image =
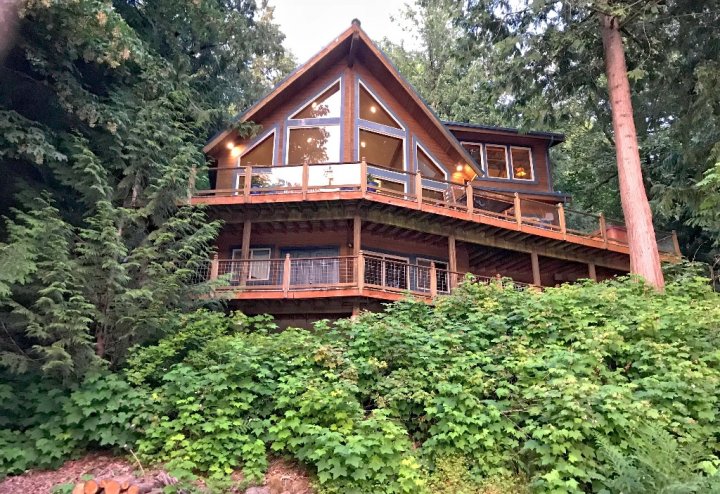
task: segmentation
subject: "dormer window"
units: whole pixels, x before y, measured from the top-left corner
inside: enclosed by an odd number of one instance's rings
[[[337,80],[308,101],[287,120],[287,139],[285,163],[291,165],[329,163],[338,163],[341,159],[341,144],[342,140],[341,127],[342,101],[341,80]]]
[[[486,173],[486,178],[501,179],[511,179],[517,181],[530,181],[534,180],[534,169],[531,149],[526,147],[512,146],[495,144],[463,143],[464,147],[479,166],[481,166]]]

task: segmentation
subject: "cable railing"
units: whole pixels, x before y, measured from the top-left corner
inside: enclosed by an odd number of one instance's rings
[[[213,197],[240,197],[249,202],[271,195],[287,194],[287,201],[306,200],[309,194],[333,193],[336,199],[361,197],[365,199],[378,200],[383,197],[398,205],[442,214],[446,211],[462,212],[471,221],[499,221],[502,227],[578,242],[582,239],[590,239],[603,245],[628,246],[627,231],[623,222],[607,219],[601,214],[590,213],[528,198],[518,193],[513,194],[484,189],[475,183],[458,184],[450,181],[424,177],[418,172],[409,172],[362,161],[353,163],[332,163],[293,165],[268,167],[255,165],[213,168],[208,170],[208,181],[202,186],[193,178],[190,185],[193,196],[201,199]],[[681,256],[675,232],[656,232],[660,253]]]
[[[221,259],[215,258],[200,266],[194,278],[195,283],[211,282],[217,291],[252,292],[280,292],[287,296],[295,292],[352,289],[358,290],[357,294],[364,290],[414,294],[426,297],[448,294],[464,280],[480,283],[508,282],[499,278],[488,278],[438,267],[431,261],[418,264],[361,253],[355,256],[296,258],[288,254],[284,258],[266,259]],[[530,286],[522,283],[510,282],[513,287],[521,289]]]

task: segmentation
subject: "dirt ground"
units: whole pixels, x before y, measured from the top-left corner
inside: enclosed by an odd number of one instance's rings
[[[21,475],[9,477],[0,482],[0,494],[50,494],[54,486],[66,483],[75,483],[83,480],[83,476],[91,476],[97,479],[127,479],[134,478],[139,481],[152,479],[161,472],[157,470],[145,471],[143,476],[138,466],[126,459],[113,456],[108,454],[95,453],[76,460],[67,461],[63,466],[56,470],[39,470],[29,471]],[[297,465],[281,460],[275,460],[270,463],[266,477],[265,486],[250,492],[258,492],[264,494],[313,494],[310,480],[305,472]],[[239,473],[232,476],[239,481],[243,478]],[[245,491],[239,489],[234,492],[240,493]]]

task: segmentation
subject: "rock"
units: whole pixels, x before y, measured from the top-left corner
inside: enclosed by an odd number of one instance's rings
[[[271,494],[269,488],[265,487],[251,487],[245,491],[245,494]]]

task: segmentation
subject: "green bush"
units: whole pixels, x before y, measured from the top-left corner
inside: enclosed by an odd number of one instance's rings
[[[13,471],[38,463],[37,450],[54,451],[50,458],[61,458],[87,446],[134,444],[145,461],[167,463],[184,478],[206,473],[219,482],[235,469],[242,469],[250,481],[260,480],[270,455],[293,457],[314,473],[320,493],[423,493],[462,492],[466,494],[628,492],[635,479],[676,475],[678,483],[714,487],[719,448],[720,298],[699,279],[683,279],[660,294],[633,280],[569,285],[538,292],[469,283],[432,305],[410,300],[389,305],[385,313],[366,313],[357,319],[318,324],[313,332],[296,329],[273,333],[270,320],[201,312],[179,317],[173,330],[156,345],[135,350],[125,372],[132,386],[113,375],[88,381],[72,392],[46,395],[61,406],[42,406],[37,396],[52,390],[32,391],[32,420],[22,422],[16,409],[9,431],[19,431],[23,439],[3,431],[0,453],[14,452],[2,465],[13,465]],[[662,458],[668,444],[676,444],[678,455],[702,444],[699,455],[687,455],[681,471],[660,462],[649,466],[640,458]],[[670,441],[637,444],[649,422]],[[126,396],[131,407],[110,415],[108,394]],[[78,401],[103,419],[76,422]],[[123,424],[132,424],[135,432],[123,435]],[[113,424],[105,438],[100,422]],[[32,439],[28,454],[23,449],[26,437]],[[664,492],[702,492],[676,489]],[[100,395],[93,402],[87,393]]]
[[[31,467],[51,468],[56,467],[70,457],[92,448],[121,448],[132,446],[141,431],[136,427],[147,421],[146,406],[148,399],[143,390],[133,388],[118,376],[110,373],[99,373],[88,376],[81,384],[64,388],[55,383],[5,375],[0,387],[0,475],[20,473]]]

